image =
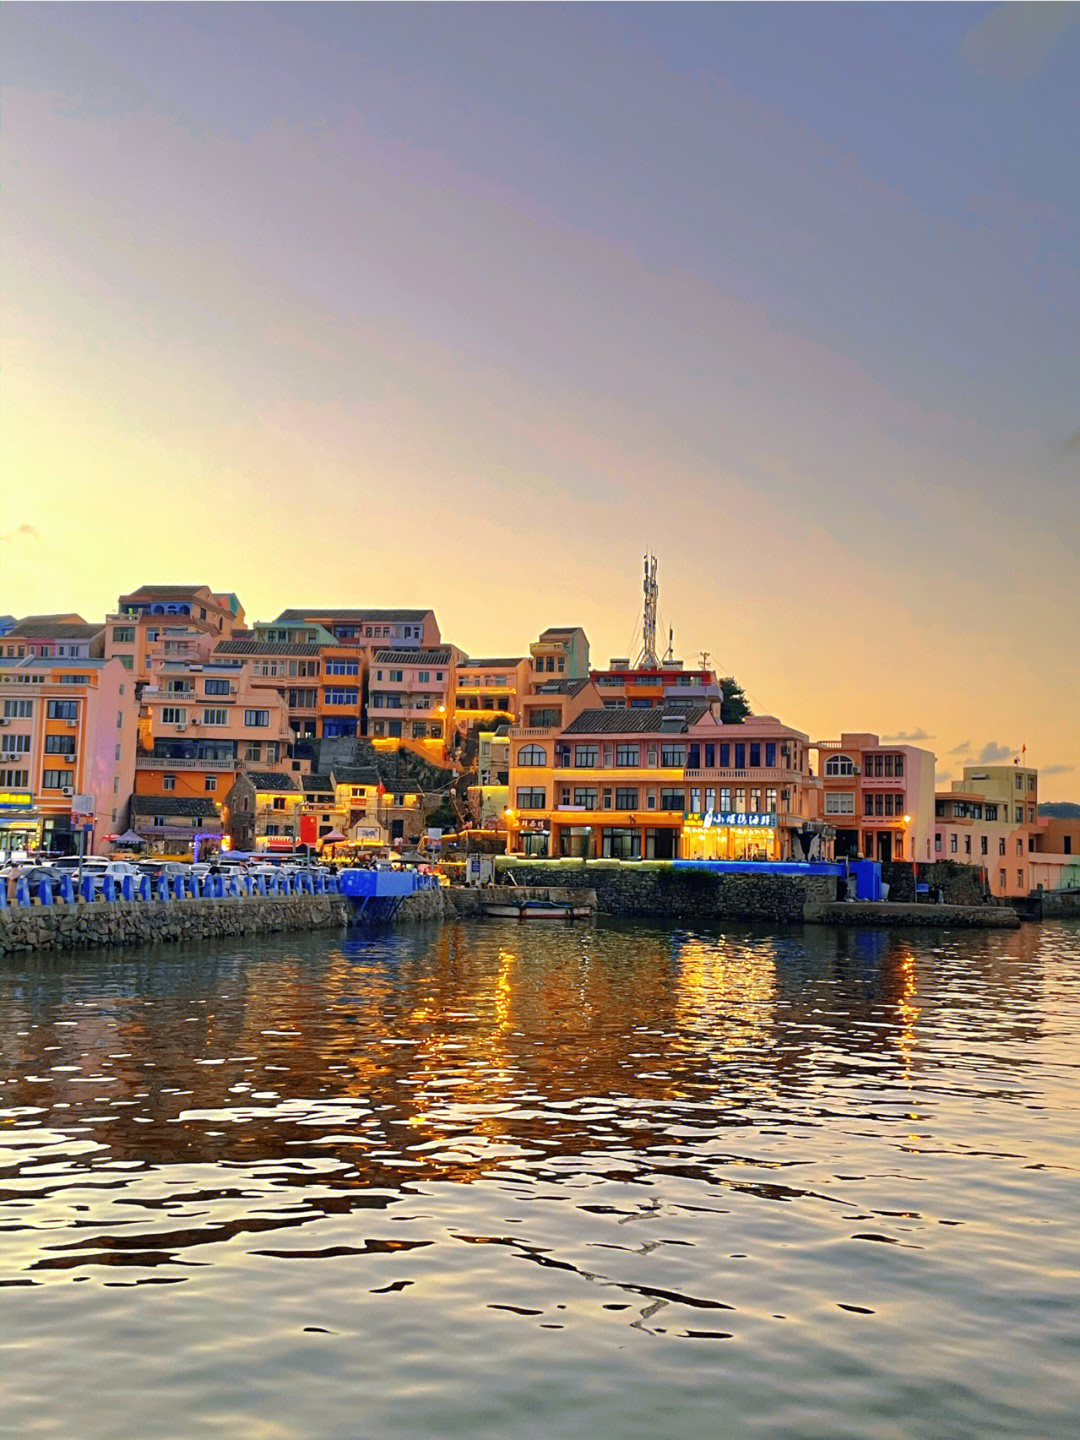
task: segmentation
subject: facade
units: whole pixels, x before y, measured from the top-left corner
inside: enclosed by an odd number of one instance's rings
[[[582,627],[552,627],[542,632],[538,639],[530,645],[531,672],[534,681],[542,678],[586,679],[589,674],[589,642]]]
[[[257,685],[249,667],[238,662],[212,660],[202,663],[163,661],[155,662],[151,682],[141,687],[140,748],[135,764],[135,792],[144,795],[172,795],[178,798],[223,799],[241,769],[290,770],[289,749],[292,737],[286,707],[277,688]]]
[[[350,648],[370,653],[380,648],[407,649],[436,646],[442,639],[433,610],[427,609],[342,609],[315,608],[284,610],[276,620],[260,627],[267,639],[277,638],[300,627],[316,625]]]
[[[130,811],[130,828],[147,843],[147,856],[161,855],[182,859],[195,859],[220,849],[223,829],[219,804],[210,797],[185,797],[173,795],[137,794],[132,797]]]
[[[865,732],[843,732],[839,740],[817,741],[810,747],[818,753],[817,774],[821,782],[822,800],[821,818],[836,830],[835,853],[838,857],[859,855],[878,861],[929,861],[933,856],[935,755],[912,745],[884,745],[876,734]]]
[[[137,714],[133,682],[119,662],[99,658],[47,659],[27,655],[22,659],[0,659],[0,790],[27,800],[0,817],[0,823],[22,847],[76,854],[80,825],[86,853],[98,853],[106,848],[106,837],[125,827],[135,765]],[[74,808],[80,796],[86,809]]]
[[[934,857],[980,867],[989,893],[1000,898],[1024,897],[1041,883],[1047,888],[1057,888],[1067,861],[1046,847],[1048,822],[1038,816],[1038,771],[1032,768],[1013,765],[965,765],[962,780],[952,782],[949,791],[938,793],[935,802]]]
[[[456,668],[464,654],[455,645],[403,650],[381,649],[374,651],[371,663],[367,702],[367,734],[373,739],[402,739],[437,742],[431,749],[441,758],[450,732],[456,704]]]
[[[304,793],[300,781],[291,773],[261,770],[246,770],[237,775],[222,804],[222,818],[232,849],[246,852],[257,851],[293,850],[301,844],[301,818],[304,806]]]
[[[301,817],[301,841],[305,844],[314,846],[335,832],[344,835],[348,824],[348,813],[338,807],[331,773],[317,773],[303,776],[301,780],[304,796]]]
[[[87,623],[77,614],[58,616],[30,616],[16,622],[5,636],[0,653],[9,658],[21,658],[26,655],[57,659],[84,658],[100,658],[104,656],[105,627],[103,622]]]
[[[235,595],[217,595],[206,586],[144,586],[118,599],[118,613],[107,617],[105,630],[105,655],[117,658],[139,683],[149,682],[154,663],[166,660],[194,662],[206,662],[214,646],[243,625],[244,611]]]
[[[384,782],[374,767],[342,767],[333,767],[331,774],[338,809],[347,815],[347,832],[351,840],[369,846],[409,846],[417,844],[424,831],[426,812],[438,803],[434,796],[429,800],[414,782],[390,779]]]
[[[707,667],[688,669],[679,661],[663,661],[657,669],[644,669],[632,667],[627,659],[612,659],[607,670],[591,670],[590,677],[602,695],[604,707],[630,706],[634,708],[651,708],[675,702],[718,704],[722,701],[722,691],[715,673]]]
[[[509,781],[511,746],[509,724],[503,724],[492,730],[479,732],[477,754],[477,785],[470,788],[469,799],[477,824],[484,829],[506,829],[508,812],[511,808]]]
[[[457,665],[455,723],[459,733],[464,734],[471,726],[484,723],[493,726],[501,721],[513,722],[519,717],[521,700],[527,692],[532,671],[530,657],[472,658],[463,656]]]

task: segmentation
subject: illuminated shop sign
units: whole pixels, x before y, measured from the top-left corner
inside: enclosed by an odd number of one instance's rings
[[[688,826],[704,828],[762,828],[775,829],[778,825],[778,817],[776,813],[768,812],[707,811],[702,814],[695,812],[687,813],[684,818]]]
[[[23,810],[31,808],[33,804],[33,793],[29,790],[0,790],[0,811],[7,812],[15,810]]]

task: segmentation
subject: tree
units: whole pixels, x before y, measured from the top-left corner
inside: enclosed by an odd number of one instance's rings
[[[732,676],[719,678],[722,695],[720,717],[723,724],[741,724],[751,712],[751,708],[741,687]]]

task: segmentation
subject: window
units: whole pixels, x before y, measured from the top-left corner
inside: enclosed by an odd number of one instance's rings
[[[720,809],[723,811],[729,811],[733,808],[732,803],[732,790],[728,787],[722,787],[720,791]]]
[[[1034,792],[1036,785],[1035,776],[1029,775],[1027,779],[1027,788],[1029,792]]]
[[[274,797],[272,803],[272,808],[276,810],[284,810],[286,807],[286,802],[284,797]]]
[[[573,804],[591,811],[598,809],[598,789],[589,787],[575,787],[573,791]]]
[[[866,793],[864,797],[864,815],[871,816],[874,812],[874,796],[870,793]]]
[[[638,809],[638,798],[639,792],[637,787],[616,787],[615,792],[615,806],[616,810],[631,811]]]
[[[825,798],[825,814],[830,815],[854,815],[855,796],[853,792],[827,792]],[[730,808],[725,805],[722,804],[722,808]]]
[[[5,735],[0,740],[0,749],[5,754],[30,753],[30,734]],[[74,754],[75,739],[73,735],[46,735],[45,753]]]
[[[359,671],[358,661],[338,659],[340,660],[327,660],[325,673],[336,675],[357,675]]]
[[[999,855],[1005,855],[1006,851],[1006,845],[1005,838],[1001,837],[999,840]]]
[[[48,719],[78,719],[78,702],[73,700],[47,700],[46,714]]]
[[[894,757],[894,778],[902,778],[904,774],[904,758],[902,754],[898,754]]]
[[[980,840],[981,854],[985,857],[988,853],[988,836],[982,835]]]
[[[1015,788],[1018,790],[1022,790],[1023,786],[1023,777],[1018,774],[1015,778]]]
[[[45,744],[44,748],[46,754],[59,754],[73,756],[75,752],[75,737],[71,734],[50,734],[45,736]],[[29,751],[30,736],[10,736],[4,735],[2,742],[4,750],[13,749],[19,751]],[[26,742],[9,745],[9,741]]]
[[[964,840],[964,853],[970,856],[971,852],[971,835],[965,835]]]
[[[116,728],[123,728],[123,723],[124,717],[123,712],[118,710],[117,717]]]
[[[404,680],[403,669],[391,669],[388,674],[388,679],[393,683],[403,683]]]
[[[734,746],[734,767],[737,769],[746,769],[746,745],[742,742],[736,742]]]
[[[164,791],[174,791],[176,787],[176,778],[175,774],[167,774],[163,776],[162,786]]]
[[[574,768],[595,768],[598,763],[598,747],[594,744],[581,744],[575,745],[574,754]]]
[[[661,787],[659,794],[659,809],[669,811],[685,811],[685,794],[684,790],[678,790]]]
[[[640,756],[640,749],[638,745],[624,744],[616,745],[615,756],[615,767],[634,767],[639,764]]]
[[[1003,891],[1006,887],[1007,881],[1006,870],[1002,868],[999,872],[999,888]]]
[[[122,746],[118,743],[115,747],[115,760],[120,762],[122,754]]]
[[[421,684],[426,684],[430,683],[430,671],[422,670],[417,672],[417,682]]]
[[[950,853],[957,854],[958,846],[958,836],[954,833],[950,835]]]
[[[224,726],[228,724],[228,710],[224,708],[203,709],[203,724],[209,726]]]
[[[778,791],[772,787],[766,790],[766,809],[768,813],[776,813],[778,809]]]
[[[551,728],[559,724],[559,710],[554,708],[530,708],[527,714],[527,725],[536,728]]]
[[[227,680],[219,679],[206,679],[204,687],[204,691],[207,696],[214,695],[228,695],[230,692],[230,685]]]
[[[761,762],[761,747],[760,742],[751,742],[749,747],[750,753],[749,763],[751,768],[760,768]]]
[[[47,769],[43,771],[42,784],[42,789],[58,789],[73,788],[73,771],[68,769],[63,770],[55,769]]]
[[[661,749],[661,768],[684,768],[686,763],[686,745],[662,744]]]
[[[1023,851],[1023,843],[1021,839],[1017,839],[1016,844],[1016,849],[1017,855],[1022,855]]]
[[[826,776],[851,776],[854,772],[854,766],[852,760],[847,755],[833,755],[826,762],[824,772]],[[852,812],[833,812],[837,813],[854,813]]]
[[[547,753],[543,746],[535,745],[526,745],[519,750],[517,759],[519,766],[526,767],[547,766]]]
[[[0,774],[0,784],[9,787],[27,788],[29,771],[21,769],[1,769]]]
[[[942,832],[935,832],[935,840],[934,844],[935,852],[941,853],[943,846]]]
[[[1018,868],[1016,873],[1017,877],[1017,884],[1018,888],[1023,888],[1023,870]]]
[[[161,713],[162,724],[182,724],[186,723],[187,717],[187,708],[170,706],[163,706]]]
[[[244,713],[244,726],[252,728],[268,728],[269,724],[269,711],[261,709],[246,709]]]
[[[28,700],[9,700],[3,702],[3,718],[30,718],[32,714],[32,702]]]
[[[546,805],[546,791],[542,788],[518,788],[516,792],[516,807],[520,810],[531,810],[544,809]]]
[[[765,749],[765,762],[766,768],[775,768],[776,764],[776,752],[777,748],[775,742],[766,742]]]
[[[326,705],[343,706],[355,706],[358,702],[358,691],[354,689],[336,688],[327,688],[324,695]]]

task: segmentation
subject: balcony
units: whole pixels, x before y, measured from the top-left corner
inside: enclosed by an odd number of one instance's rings
[[[685,780],[689,783],[721,784],[734,781],[789,786],[807,781],[809,777],[806,772],[793,769],[767,768],[759,767],[739,769],[687,769],[683,772]]]
[[[136,757],[136,770],[200,770],[220,772],[239,770],[242,762],[237,759],[228,760],[181,758],[172,758],[146,755]]]

